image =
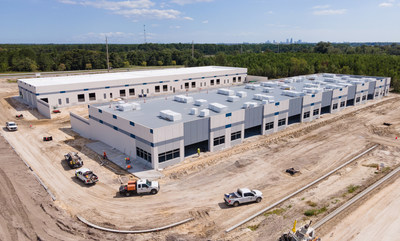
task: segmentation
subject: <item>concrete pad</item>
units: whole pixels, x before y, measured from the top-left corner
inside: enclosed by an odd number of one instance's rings
[[[132,169],[126,169],[126,165],[125,158],[129,156],[120,151],[102,142],[92,142],[85,145],[89,148],[103,157],[103,153],[105,150],[108,159],[117,165],[126,170],[138,178],[142,179],[146,179],[155,180],[164,176],[161,173],[153,169],[152,168],[150,163],[145,163],[139,160],[134,160],[133,157],[130,157]]]

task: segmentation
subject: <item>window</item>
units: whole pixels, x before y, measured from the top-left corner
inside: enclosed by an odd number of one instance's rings
[[[151,154],[147,152],[142,149],[137,147],[136,149],[137,151],[137,156],[140,157],[145,160],[151,163]]]
[[[174,150],[162,153],[158,155],[159,159],[159,163],[160,163],[173,159],[180,157],[180,149],[176,149]]]
[[[304,112],[303,118],[306,119],[304,118],[309,118],[310,116],[310,111],[306,111],[308,112]]]
[[[192,82],[191,85],[192,88],[196,88],[196,82]]]
[[[379,96],[379,92],[376,92],[375,95],[375,97]]]
[[[225,117],[226,116],[227,117],[231,117],[232,115],[232,113],[226,113]]]
[[[187,81],[185,84],[185,89],[189,89],[189,83]]]
[[[133,126],[135,126],[134,122],[130,121],[130,125]]]
[[[66,104],[69,104],[69,98],[66,98]]]
[[[344,107],[345,105],[345,101],[344,101],[340,103],[340,107]]]
[[[286,125],[286,119],[282,119],[278,120],[278,127],[285,125]]]
[[[168,91],[168,85],[163,85],[163,90],[164,92]]]
[[[96,98],[95,93],[89,93],[89,100],[94,101],[92,100],[96,100]]]
[[[338,104],[337,103],[333,104],[332,110],[333,109],[334,110],[338,108]]]
[[[241,139],[241,131],[239,131],[237,132],[231,133],[231,141],[238,140],[236,139]]]
[[[274,122],[268,122],[270,123],[266,123],[265,128],[265,130],[269,130],[274,128]]]
[[[79,94],[77,95],[78,99],[78,102],[85,102],[85,98],[84,94]]]
[[[149,93],[149,89],[147,89],[147,95]]]
[[[117,119],[117,116],[115,115],[112,116],[114,117],[112,118]]]
[[[241,82],[241,77],[239,75],[238,80],[238,82]]]
[[[105,100],[107,96],[105,92],[104,94],[104,98]]]
[[[214,138],[214,146],[221,145],[219,144],[224,144],[225,142],[225,136],[222,136]]]
[[[155,91],[156,93],[160,92],[160,86],[155,86]]]
[[[356,103],[359,102],[360,102],[360,97],[357,97],[356,99]]]
[[[233,81],[235,84],[236,80],[236,77],[233,77]]]
[[[319,115],[319,109],[314,109],[313,112],[314,117],[315,115]]]
[[[41,100],[47,103],[48,103],[48,98],[41,98]],[[79,96],[79,95],[78,94],[78,96]]]
[[[126,96],[126,92],[123,88],[121,91],[120,89],[120,97],[125,97]]]
[[[214,79],[211,79],[210,81],[210,85],[214,85]]]
[[[220,79],[216,79],[216,84],[219,85],[220,83]]]
[[[207,86],[206,83],[207,82],[204,82],[204,86]]]
[[[362,95],[362,101],[366,100],[366,96],[367,97],[365,94],[363,97]]]
[[[62,100],[60,99],[58,99],[58,104],[61,105],[62,104]]]
[[[131,96],[135,95],[135,89],[133,88],[131,89],[129,89],[129,95]]]
[[[110,94],[110,98],[113,98],[113,94],[111,92]]]

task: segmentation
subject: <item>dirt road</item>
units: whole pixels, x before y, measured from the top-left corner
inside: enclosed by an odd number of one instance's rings
[[[79,214],[91,222],[112,228],[129,229],[139,229],[163,226],[190,217],[196,217],[194,221],[179,227],[150,236],[138,236],[145,238],[163,237],[167,235],[184,235],[184,237],[225,239],[224,230],[254,213],[343,163],[349,158],[372,144],[381,143],[396,148],[400,147],[400,143],[394,141],[400,130],[400,97],[392,97],[381,104],[377,101],[371,101],[368,105],[379,104],[369,108],[365,106],[351,107],[337,114],[327,115],[312,123],[304,123],[291,126],[286,131],[269,136],[254,137],[249,139],[243,144],[221,152],[207,154],[197,159],[188,159],[185,163],[165,170],[166,177],[160,180],[161,190],[156,196],[137,196],[126,198],[116,195],[120,184],[118,176],[100,165],[94,160],[96,156],[83,145],[89,141],[77,136],[70,128],[68,115],[63,111],[62,115],[51,121],[37,119],[37,114],[9,97],[16,94],[16,87],[8,86],[1,93],[0,111],[4,114],[0,116],[0,123],[15,118],[16,108],[26,119],[17,121],[20,129],[17,133],[2,130],[3,134],[23,159],[27,161],[49,187],[57,198],[55,205],[73,216]],[[70,170],[62,161],[63,155],[69,151],[79,151],[86,165],[98,175],[101,181],[93,186],[85,186],[74,178],[74,170]],[[246,205],[234,209],[226,207],[222,201],[223,194],[244,186],[261,190],[266,196],[260,204]],[[284,169],[294,167],[301,170],[301,175],[291,177],[285,174]],[[295,129],[304,130],[274,141],[269,141]],[[391,151],[379,152],[379,158],[391,158]],[[52,142],[42,142],[41,137],[50,135],[54,137]],[[331,118],[336,118],[333,123],[317,125]],[[383,121],[394,123],[391,127],[382,126]],[[335,192],[335,185],[329,187],[325,191]],[[318,128],[304,129],[315,124]],[[85,108],[77,111],[85,114]],[[122,177],[125,181],[129,177]]]

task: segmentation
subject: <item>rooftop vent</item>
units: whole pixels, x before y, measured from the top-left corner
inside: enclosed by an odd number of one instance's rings
[[[341,88],[341,86],[334,84],[329,84],[325,86],[326,87],[324,88],[329,90]]]
[[[190,115],[198,115],[198,109],[196,108],[191,108],[190,111]]]
[[[198,106],[205,106],[207,104],[207,100],[203,99],[199,99],[195,100],[195,105]]]
[[[309,94],[315,94],[320,92],[320,89],[318,88],[303,88],[303,92]]]
[[[313,80],[311,81],[316,80],[316,76],[314,75],[309,76],[306,78],[309,80]]]
[[[248,89],[255,90],[261,86],[257,84],[246,84],[245,89]]]
[[[236,94],[235,93],[234,91],[229,89],[221,88],[220,90],[219,88],[217,93],[219,94],[231,96]]]
[[[235,102],[240,100],[240,97],[236,96],[228,96],[227,99],[227,101],[231,102]]]
[[[273,93],[274,92],[274,88],[268,87],[263,87],[263,92],[269,93]]]
[[[274,103],[275,102],[274,99],[268,99],[270,100],[264,99],[266,100],[262,100],[262,104],[265,105],[265,104]]]
[[[302,92],[295,91],[291,90],[284,90],[282,91],[282,95],[283,95],[291,97],[298,97],[306,95]]]
[[[182,95],[176,95],[175,97],[174,95],[174,100],[178,102],[185,103],[192,103],[193,101],[193,97]]]
[[[249,108],[253,108],[258,106],[258,103],[256,102],[245,102],[242,107],[242,108],[246,109]]]
[[[208,107],[208,109],[212,110],[218,113],[222,112],[223,111],[227,110],[227,106],[223,105],[219,103],[210,103]]]
[[[293,83],[294,81],[294,79],[292,78],[287,78],[289,79],[285,79],[284,82],[287,83]]]
[[[261,82],[260,85],[264,87],[274,87],[278,86],[278,82],[273,82],[270,81],[266,82]]]
[[[166,120],[175,122],[176,121],[182,120],[182,115],[179,113],[169,110],[164,110],[160,111],[160,117]]]
[[[319,88],[319,84],[307,83],[306,83],[302,86],[305,88]]]
[[[325,80],[324,78],[324,82],[332,83],[336,83],[338,81],[336,79],[330,78],[326,78]]]
[[[209,110],[208,109],[204,109],[200,111],[199,117],[205,117],[209,116]]]
[[[296,88],[294,86],[290,86],[285,84],[283,85],[282,86],[281,84],[280,89],[285,90],[293,90]]]
[[[260,94],[254,94],[253,99],[261,101],[264,100],[273,100],[274,98],[275,97],[271,96]]]
[[[342,76],[341,79],[343,80],[347,80],[351,77],[347,76]]]
[[[236,95],[241,98],[243,98],[247,97],[247,92],[243,91],[238,91]]]
[[[330,78],[334,78],[335,76],[335,74],[328,74],[326,73],[322,75],[323,77]]]
[[[141,107],[139,103],[124,103],[126,102],[119,104],[116,106],[117,111],[118,110],[124,112],[126,111],[139,110],[141,109]]]

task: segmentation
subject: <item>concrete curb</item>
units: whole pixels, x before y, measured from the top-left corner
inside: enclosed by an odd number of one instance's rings
[[[79,215],[77,215],[77,217],[80,221],[84,223],[90,227],[101,230],[109,232],[119,233],[130,234],[134,234],[145,233],[161,231],[163,230],[177,226],[193,220],[194,220],[194,218],[190,218],[171,224],[161,227],[157,228],[142,230],[119,230],[102,227],[91,223]]]

